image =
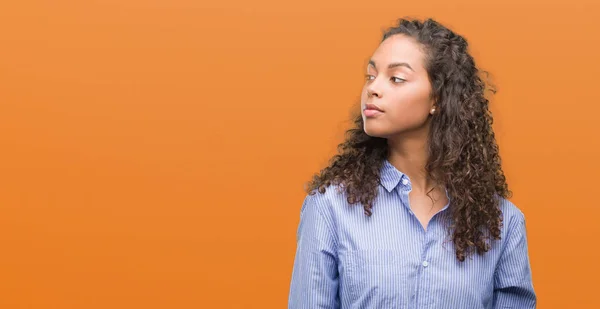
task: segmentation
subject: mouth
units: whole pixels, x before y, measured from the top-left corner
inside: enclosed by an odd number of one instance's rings
[[[374,104],[369,103],[368,102],[365,106],[364,110],[367,111],[367,110],[371,110],[381,112],[383,112],[383,110],[378,106]]]
[[[379,115],[383,113],[383,110],[376,105],[374,104],[369,103],[367,104],[366,104],[363,110],[364,115],[368,118],[374,117]]]
[[[374,117],[380,114],[383,114],[383,112],[376,110],[371,109],[368,109],[364,110],[364,115],[367,117]]]

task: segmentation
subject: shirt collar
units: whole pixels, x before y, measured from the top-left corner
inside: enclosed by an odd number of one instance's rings
[[[380,172],[380,183],[389,193],[397,187],[400,182],[401,188],[404,191],[409,191],[412,189],[410,180],[407,175],[399,170],[386,159],[385,158]],[[450,199],[447,188],[446,187],[445,193],[449,201]],[[444,209],[448,206],[446,205]]]
[[[402,179],[406,184],[404,185],[410,185],[408,177],[404,173],[400,171],[394,166],[385,158],[380,172],[380,184],[390,193],[398,184]]]

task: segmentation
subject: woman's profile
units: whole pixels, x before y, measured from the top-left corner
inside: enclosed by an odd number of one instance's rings
[[[502,168],[485,91],[487,86],[467,49],[468,43],[464,38],[430,18],[425,20],[400,18],[394,26],[386,30],[380,43],[366,64],[366,78],[352,128],[346,132],[346,140],[338,146],[339,152],[307,185],[307,193],[301,208],[288,304],[291,309],[314,308],[535,308],[537,301],[532,282],[524,213],[507,199],[511,196]]]

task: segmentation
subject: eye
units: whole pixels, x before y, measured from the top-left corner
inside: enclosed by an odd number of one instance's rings
[[[392,77],[392,80],[400,80],[397,82],[395,81],[395,83],[398,83],[405,82],[406,80],[396,77]]]
[[[374,76],[369,74],[366,74],[365,77],[366,80],[371,80],[372,76],[374,79]]]

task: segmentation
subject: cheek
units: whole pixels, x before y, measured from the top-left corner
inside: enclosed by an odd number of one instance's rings
[[[429,115],[429,102],[426,97],[419,95],[410,96],[408,95],[403,95],[396,98],[395,97],[394,104],[390,104],[389,114],[385,115],[389,117],[389,121],[394,130],[399,130],[409,129],[421,126],[426,122]]]
[[[393,108],[390,112],[390,116],[397,120],[405,120],[402,122],[410,122],[414,121],[418,122],[427,115],[427,108],[425,104],[421,102],[404,101],[400,103],[395,104]]]
[[[429,104],[425,97],[419,93],[412,92],[406,92],[408,93],[398,94],[394,99],[390,109],[391,115],[394,119],[408,121],[412,122],[413,121],[419,122],[420,121],[427,116],[429,108]]]

